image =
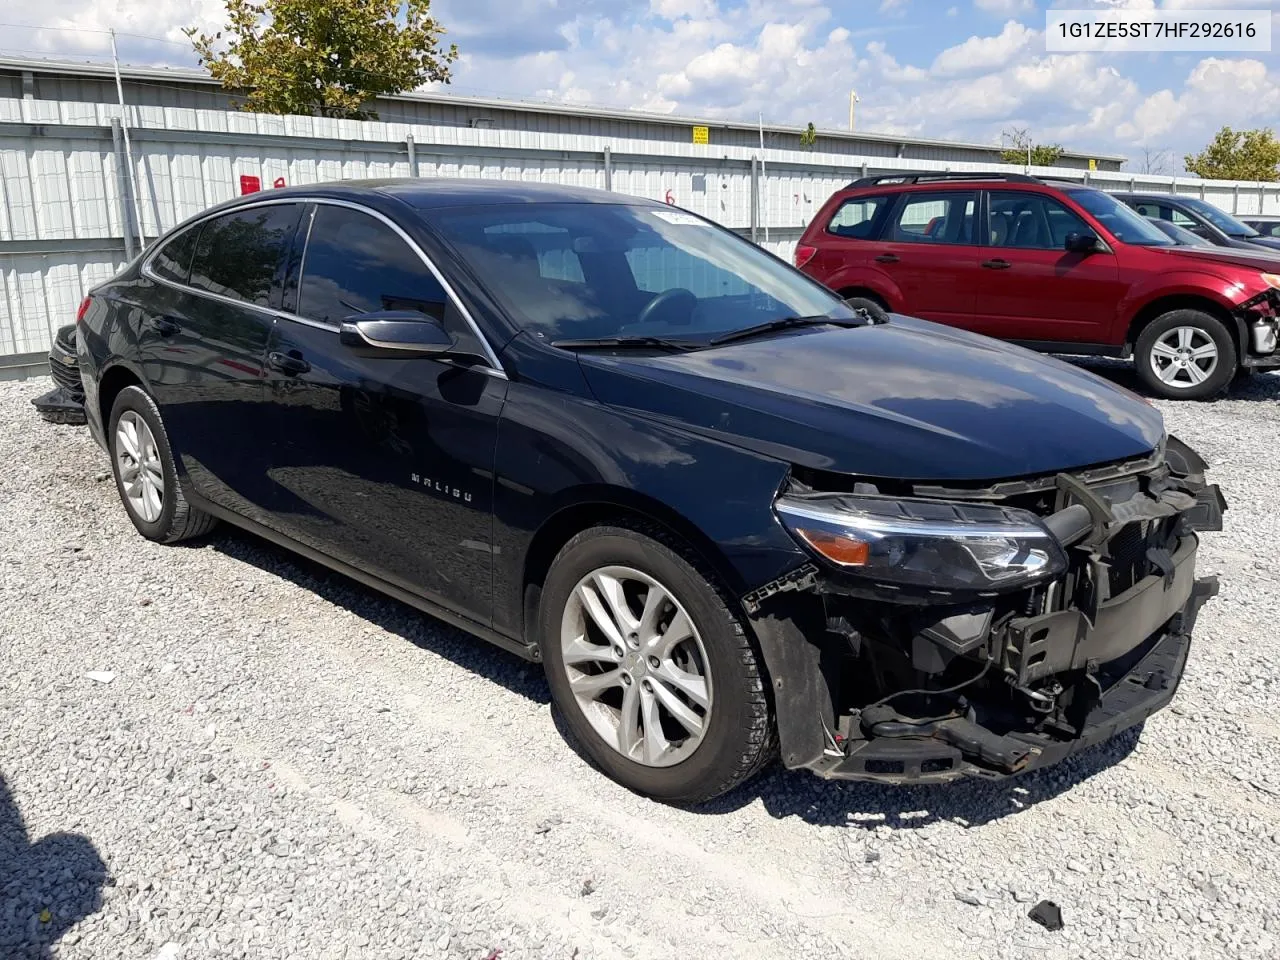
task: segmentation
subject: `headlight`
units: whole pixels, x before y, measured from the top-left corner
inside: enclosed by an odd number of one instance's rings
[[[1261,278],[1269,287],[1276,288],[1280,288],[1280,275],[1266,273],[1261,274]]]
[[[847,572],[885,583],[935,589],[988,591],[1009,589],[1056,577],[1066,570],[1067,560],[1060,544],[1035,516],[1028,511],[984,504],[898,499],[841,494],[824,494],[807,496],[784,495],[775,505],[783,524],[814,551]]]

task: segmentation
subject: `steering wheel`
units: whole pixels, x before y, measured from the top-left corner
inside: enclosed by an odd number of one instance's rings
[[[691,322],[693,313],[697,306],[697,297],[687,288],[671,288],[657,295],[644,307],[638,316],[634,325],[638,326],[664,319],[669,323],[675,325],[687,325]]]

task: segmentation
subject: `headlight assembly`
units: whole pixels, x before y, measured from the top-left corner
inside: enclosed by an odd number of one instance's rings
[[[1068,566],[1062,546],[1036,517],[1028,511],[986,504],[886,498],[846,494],[784,495],[775,504],[782,523],[808,547],[845,572],[880,582],[911,587],[992,592],[1017,588],[1059,576]]]

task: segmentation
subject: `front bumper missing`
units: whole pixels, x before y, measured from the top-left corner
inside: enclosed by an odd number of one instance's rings
[[[1200,607],[1218,591],[1216,578],[1206,578],[1190,582],[1184,599],[1172,617],[1149,638],[1142,657],[1106,687],[1088,712],[1078,736],[1062,739],[1040,734],[1011,733],[1001,736],[970,722],[965,730],[946,726],[932,737],[877,738],[847,742],[800,765],[825,778],[910,784],[942,783],[969,776],[994,780],[1052,765],[1116,735],[1144,721],[1171,701],[1182,677],[1191,643],[1191,633]],[[1116,608],[1108,630],[1141,629],[1151,610],[1151,593],[1177,594],[1180,586],[1163,587],[1159,578],[1155,585],[1142,583],[1143,591]]]

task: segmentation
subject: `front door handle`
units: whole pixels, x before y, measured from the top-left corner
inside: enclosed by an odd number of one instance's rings
[[[1007,269],[1013,266],[1011,262],[1002,258],[994,258],[982,262],[981,266],[988,269],[1001,270]]]
[[[891,253],[885,253],[874,258],[876,262],[884,264],[890,264],[899,262],[900,258],[898,256]]]
[[[268,356],[268,364],[273,369],[290,376],[295,376],[309,371],[311,367],[307,361],[299,356],[277,352],[271,352]]]

